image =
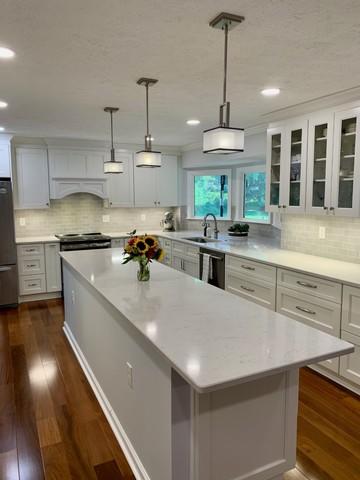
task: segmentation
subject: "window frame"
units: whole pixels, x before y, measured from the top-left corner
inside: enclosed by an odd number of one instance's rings
[[[264,172],[266,175],[266,165],[256,165],[252,166],[242,167],[236,169],[236,198],[235,202],[236,206],[235,213],[235,221],[250,223],[262,224],[267,225],[272,224],[272,213],[268,212],[269,216],[268,220],[264,220],[248,219],[243,216],[244,208],[244,184],[245,174],[256,172]],[[266,194],[265,199],[266,201]]]
[[[218,175],[216,176],[227,175],[228,177],[228,213],[226,217],[222,217],[216,216],[218,221],[231,221],[232,219],[232,169],[210,169],[206,170],[192,170],[187,172],[187,220],[200,220],[204,218],[199,216],[194,216],[194,198],[195,194],[194,189],[194,176],[205,176]]]

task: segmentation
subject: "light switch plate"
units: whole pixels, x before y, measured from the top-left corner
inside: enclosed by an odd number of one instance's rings
[[[128,386],[131,388],[133,388],[133,369],[132,365],[128,362],[126,362],[127,376]]]
[[[319,239],[325,239],[326,237],[326,227],[324,226],[319,226]]]
[[[19,220],[20,227],[21,226],[23,227],[26,226],[26,218],[22,217],[20,217]]]
[[[103,215],[102,218],[103,223],[109,223],[110,221],[110,215]]]

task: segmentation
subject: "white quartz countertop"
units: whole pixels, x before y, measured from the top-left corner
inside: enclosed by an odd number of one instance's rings
[[[16,237],[16,244],[20,244],[39,243],[48,243],[59,242],[59,239],[53,235],[45,235],[43,236],[36,236],[20,237]]]
[[[138,282],[136,278],[137,263],[133,262],[123,266],[123,258],[118,249],[61,252],[63,260],[98,292],[103,298],[111,304],[140,332],[157,348],[178,372],[199,392],[207,392],[299,367],[353,351],[353,345],[226,292],[157,262],[151,263],[151,278],[149,282]]]

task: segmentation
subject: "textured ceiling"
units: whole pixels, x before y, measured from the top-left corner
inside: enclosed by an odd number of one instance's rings
[[[140,75],[158,78],[160,82],[150,91],[151,131],[158,144],[183,145],[199,141],[202,129],[216,126],[221,95],[223,39],[222,32],[208,27],[208,21],[222,10],[244,15],[247,20],[230,33],[229,99],[232,105],[232,125],[245,127],[263,123],[262,114],[358,85],[360,81],[359,47],[360,43],[360,2],[356,0],[223,0],[112,0],[1,0],[0,43],[12,48],[18,53],[14,60],[0,63],[0,98],[9,102],[9,109],[0,112],[0,124],[20,135],[106,139],[109,117],[101,110],[106,105],[120,106],[120,111],[115,118],[116,141],[141,143],[144,133],[144,89],[135,84]],[[278,98],[264,98],[258,94],[263,87],[277,85],[283,90]],[[193,116],[202,121],[199,127],[189,127],[184,122]]]

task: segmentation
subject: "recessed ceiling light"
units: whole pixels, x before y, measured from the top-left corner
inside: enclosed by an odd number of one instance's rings
[[[278,88],[266,88],[261,91],[262,95],[267,96],[275,96],[279,95],[280,91],[280,89]]]
[[[15,52],[12,50],[8,48],[4,47],[0,47],[0,59],[10,59],[14,57],[15,56]]]
[[[5,127],[0,126],[0,132],[3,132],[5,129]]]
[[[194,126],[200,124],[200,120],[196,119],[190,119],[185,122],[189,125]]]
[[[0,100],[0,108],[2,109],[7,107],[8,105],[8,103],[4,101]]]

